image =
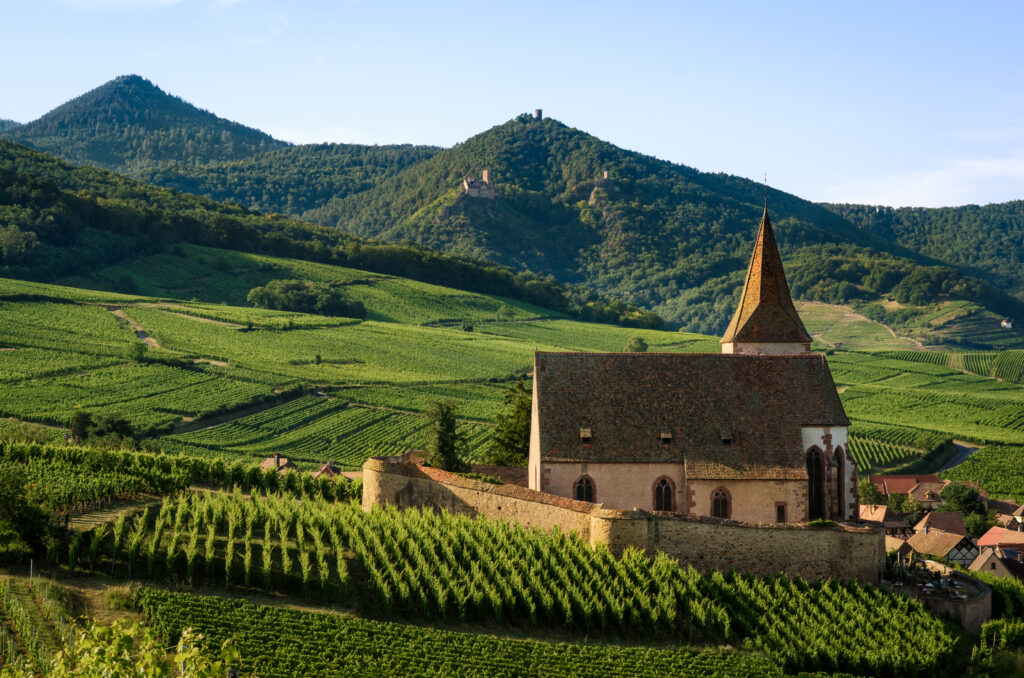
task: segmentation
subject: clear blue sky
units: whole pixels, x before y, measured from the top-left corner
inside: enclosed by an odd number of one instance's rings
[[[0,59],[0,116],[25,122],[118,75],[135,73],[199,106],[291,141],[410,142],[449,145],[533,108],[618,145],[700,169],[748,176],[812,200],[931,206],[1024,199],[1024,3],[1016,2],[625,2],[486,1],[456,2],[197,0],[6,0],[3,4],[4,43]]]

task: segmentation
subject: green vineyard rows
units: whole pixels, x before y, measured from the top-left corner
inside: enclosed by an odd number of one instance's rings
[[[524,627],[545,627],[589,634],[731,643],[766,654],[790,669],[904,674],[930,669],[948,653],[950,640],[941,623],[912,600],[874,588],[828,580],[812,584],[796,579],[718,573],[702,574],[661,555],[652,561],[633,548],[617,559],[603,545],[594,548],[574,535],[526,529],[500,521],[387,509],[365,514],[357,505],[247,498],[238,493],[231,495],[183,496],[166,499],[154,520],[140,519],[135,528],[124,527],[127,545],[112,567],[157,580],[194,581],[275,589],[284,586],[335,601],[350,601],[375,615],[457,622],[485,622]],[[334,555],[345,552],[359,563],[356,569]],[[69,559],[70,564],[82,561],[84,546]],[[109,540],[97,547],[110,554]],[[823,625],[837,632],[821,635]],[[869,621],[886,618],[884,627]]]
[[[911,456],[919,454],[919,450],[879,440],[851,435],[849,441],[849,449],[861,473],[875,466],[886,466]]]
[[[242,658],[241,670],[266,675],[317,678],[365,675],[400,678],[408,676],[458,676],[486,678],[506,676],[571,676],[616,677],[624,675],[653,678],[668,675],[689,678],[707,678],[779,676],[783,673],[764,657],[727,651],[678,649],[672,650],[545,642],[439,630],[408,625],[256,605],[242,601],[142,588],[135,596],[146,619],[169,641],[178,637],[184,627],[193,627],[208,637],[214,647],[234,636]]]
[[[400,454],[425,447],[427,420],[420,415],[350,405],[345,401],[315,396],[306,396],[273,408],[217,426],[189,433],[166,437],[161,441],[165,449],[201,455],[228,458],[267,457],[276,452],[296,461],[311,463],[330,461],[349,470],[358,469],[369,456]],[[480,459],[489,446],[491,427],[463,422],[461,429],[469,441],[469,459]]]

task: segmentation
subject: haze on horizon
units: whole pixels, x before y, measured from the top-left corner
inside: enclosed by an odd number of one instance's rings
[[[708,171],[747,176],[810,200],[894,205],[937,206],[1024,200],[1024,47],[1015,34],[1024,21],[1024,6],[1014,3],[968,7],[952,2],[924,4],[791,2],[782,5],[649,2],[631,4],[596,2],[489,4],[450,2],[436,4],[375,1],[276,3],[265,0],[44,0],[5,7],[8,28],[0,71],[0,117],[26,122],[119,75],[134,73],[202,108],[293,142],[418,143],[449,146],[532,108],[623,147]]]

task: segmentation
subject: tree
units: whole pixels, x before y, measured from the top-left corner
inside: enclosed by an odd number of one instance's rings
[[[876,504],[886,504],[884,495],[877,489],[877,486],[866,477],[861,477],[858,482],[858,491],[860,503],[865,505]]]
[[[76,410],[73,415],[71,424],[70,435],[73,442],[77,444],[87,439],[92,422],[91,414],[83,410]]]
[[[456,417],[457,404],[451,400],[429,402],[425,415],[430,421],[427,432],[427,464],[448,471],[462,471],[468,469],[468,465],[461,458],[465,452],[466,444],[465,436],[458,431],[458,423]]]
[[[7,562],[17,561],[31,549],[39,551],[48,532],[49,515],[42,507],[42,500],[36,493],[35,486],[29,484],[27,474],[23,466],[8,464],[0,465],[0,553]]]
[[[978,513],[973,513],[965,516],[965,526],[969,535],[976,537],[980,537],[992,527],[997,525],[998,522],[993,515],[989,515]]]
[[[900,513],[903,505],[908,497],[908,495],[901,493],[890,492],[886,499],[887,506],[894,512]]]
[[[173,666],[166,661],[166,652],[155,631],[136,622],[130,625],[119,619],[109,627],[95,621],[77,634],[75,641],[55,655],[45,674],[54,678],[96,678],[102,676],[145,676],[149,678],[170,678],[177,675],[186,678],[223,678],[231,668],[240,665],[240,655],[230,639],[222,645],[219,660],[212,661],[204,650],[204,635],[195,633],[191,628],[183,629],[173,656]],[[0,678],[31,678],[32,673],[6,667],[0,674]]]
[[[980,493],[977,489],[962,483],[952,482],[944,488],[940,494],[942,502],[939,510],[961,511],[965,517],[971,514],[986,514],[986,508]]]
[[[636,335],[630,337],[626,345],[625,350],[627,352],[647,352],[648,348],[647,342],[640,336]]]
[[[907,495],[905,500],[901,504],[899,512],[903,514],[906,521],[912,525],[920,519],[923,512],[923,508],[917,500],[913,496]]]
[[[531,418],[532,394],[527,388],[522,378],[504,393],[504,409],[496,416],[497,423],[493,439],[493,448],[487,458],[489,464],[504,466],[526,466],[529,449],[529,442]]]

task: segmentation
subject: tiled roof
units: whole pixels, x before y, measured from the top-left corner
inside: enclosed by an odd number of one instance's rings
[[[920,482],[907,493],[919,502],[930,501],[940,501],[941,492],[950,481],[945,481],[931,482]]]
[[[878,489],[884,495],[891,493],[909,494],[912,489],[920,483],[925,482],[942,482],[937,475],[931,474],[926,474],[922,475],[870,475],[869,479]]]
[[[621,462],[685,462],[688,478],[807,478],[801,426],[849,426],[823,355],[744,355],[641,353],[537,353],[534,359],[541,455],[544,461]],[[584,442],[581,431],[589,429],[589,442]],[[666,445],[662,433],[671,435]]]
[[[978,539],[978,543],[979,547],[988,547],[1018,545],[1017,546],[1024,544],[1024,533],[1014,530],[1010,530],[1000,527],[992,527]]]
[[[886,552],[897,551],[902,554],[906,554],[913,549],[908,545],[906,541],[886,534],[885,539],[885,546]]]
[[[260,465],[261,470],[266,470],[276,468],[279,470],[292,469],[297,469],[297,466],[287,458],[283,457],[268,457]]]
[[[987,499],[986,504],[987,508],[991,510],[996,510],[999,514],[1013,515],[1015,511],[1019,510],[1021,507],[1014,502],[1005,500],[991,499]]]
[[[939,530],[929,530],[927,534],[920,532],[914,534],[907,542],[916,552],[940,557],[944,557],[949,553],[962,541],[966,540],[965,536],[946,532]]]
[[[860,505],[860,520],[883,523],[887,521],[891,521],[896,519],[896,515],[886,504],[874,504],[870,505]]]
[[[746,278],[740,303],[721,341],[725,342],[784,342],[809,343],[811,338],[804,327],[792,302],[782,263],[766,209],[765,209]]]
[[[925,515],[914,527],[915,532],[922,531],[927,527],[929,530],[936,529],[950,533],[959,534],[963,536],[967,535],[963,514],[959,511],[932,511]]]

